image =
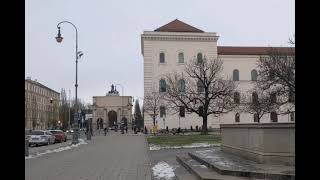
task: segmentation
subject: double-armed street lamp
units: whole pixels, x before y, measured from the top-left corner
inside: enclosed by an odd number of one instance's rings
[[[84,54],[80,51],[78,51],[78,34],[77,27],[72,23],[68,21],[61,21],[61,22],[57,24],[58,34],[56,38],[57,43],[61,43],[63,39],[60,32],[60,25],[64,23],[66,23],[70,24],[75,28],[76,36],[76,49],[75,53],[76,57],[76,74],[75,91],[75,112],[73,126],[73,131],[72,144],[76,144],[78,143],[79,133],[78,122],[80,115],[79,117],[78,108],[78,99],[77,95],[78,79],[77,72],[78,74],[78,59]]]

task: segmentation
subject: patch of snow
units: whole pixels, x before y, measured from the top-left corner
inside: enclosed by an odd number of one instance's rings
[[[167,180],[169,180],[175,177],[174,169],[176,169],[165,162],[163,161],[162,161],[158,163],[153,167],[152,168],[154,177],[158,179],[163,178]]]
[[[202,168],[207,168],[207,166],[203,165],[191,165],[196,167],[197,166],[198,166]]]
[[[162,148],[158,145],[150,144],[149,149],[152,150],[160,150]]]
[[[199,151],[195,151],[195,153],[197,153],[201,158],[208,159],[216,165],[223,167],[228,167],[235,166],[235,163],[226,159],[220,157],[219,155],[215,154],[215,150],[203,150]]]
[[[42,156],[43,155],[52,153],[57,152],[65,151],[66,150],[70,150],[72,148],[78,147],[78,146],[83,144],[87,144],[87,142],[86,142],[82,139],[78,139],[79,143],[70,145],[69,146],[61,147],[56,149],[50,150],[45,150],[47,151],[40,153],[38,151],[36,155],[30,155],[24,158],[26,159],[24,160],[29,159],[30,159]]]
[[[151,144],[149,145],[149,149],[152,150],[168,149],[173,149],[188,148],[194,148],[205,147],[209,147],[220,146],[220,144],[216,144],[202,143],[193,143],[189,145],[175,146],[162,146]]]

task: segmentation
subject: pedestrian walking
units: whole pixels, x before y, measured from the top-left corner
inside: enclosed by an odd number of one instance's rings
[[[107,131],[107,127],[105,127],[104,130],[104,134],[106,137]]]
[[[148,134],[148,131],[145,125],[144,130],[145,134]]]

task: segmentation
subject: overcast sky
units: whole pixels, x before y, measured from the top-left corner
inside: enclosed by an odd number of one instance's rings
[[[78,64],[78,97],[89,103],[92,103],[92,96],[103,96],[110,90],[111,83],[124,85],[124,94],[136,97],[143,97],[143,58],[141,54],[141,46],[140,35],[145,31],[151,31],[177,18],[184,22],[207,32],[217,32],[219,36],[218,45],[231,46],[287,46],[288,38],[295,33],[295,5],[293,0],[222,0],[163,0],[159,1],[151,0],[27,0],[25,10],[25,76],[37,80],[48,87],[60,92],[63,87],[68,93],[71,89],[71,97],[75,95],[74,85],[75,81],[75,31],[71,25],[65,23],[61,27],[61,33],[64,38],[62,43],[58,44],[55,40],[57,33],[57,24],[64,20],[70,21],[78,27],[78,41],[79,50],[85,52]],[[120,85],[117,89],[121,93]]]

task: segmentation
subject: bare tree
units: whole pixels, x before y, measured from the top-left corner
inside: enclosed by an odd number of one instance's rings
[[[62,129],[67,129],[69,124],[69,106],[66,93],[65,90],[66,89],[61,89],[60,98],[59,116],[59,118],[62,124]]]
[[[209,115],[219,116],[220,114],[230,112],[235,106],[232,98],[236,86],[232,80],[224,80],[220,74],[222,70],[222,62],[220,59],[208,60],[205,58],[201,61],[195,60],[195,59],[186,64],[183,73],[175,73],[167,76],[168,85],[167,87],[166,98],[165,98],[173,112],[177,112],[181,107],[185,108],[186,113],[195,113],[203,117],[203,123],[202,134],[207,134],[207,121]]]
[[[160,106],[163,105],[164,101],[163,100],[163,94],[155,91],[153,91],[153,92],[146,95],[144,99],[144,112],[148,113],[151,117],[153,120],[153,124],[155,127],[155,121],[157,116],[160,112]]]
[[[268,52],[268,55],[264,56],[260,56],[258,63],[259,72],[258,73],[259,75],[258,88],[261,88],[263,90],[271,90],[276,93],[279,97],[283,97],[279,103],[281,104],[292,103],[294,106],[295,88],[295,47],[279,48],[272,48],[271,46]],[[294,37],[293,39],[289,39],[289,44],[294,45],[295,44]]]
[[[269,93],[268,91],[264,91],[258,88],[254,88],[245,95],[241,95],[241,103],[237,106],[236,111],[241,112],[245,112],[253,115],[254,119],[254,122],[260,122],[260,119],[266,114],[268,114],[272,112],[276,112],[279,108],[279,104],[277,103],[278,99],[277,98],[276,93],[273,92]]]

